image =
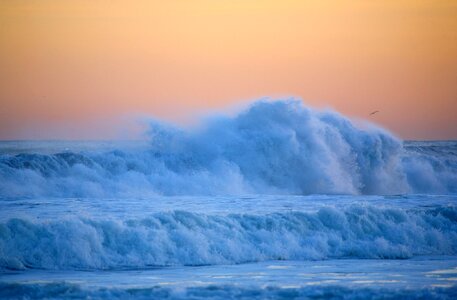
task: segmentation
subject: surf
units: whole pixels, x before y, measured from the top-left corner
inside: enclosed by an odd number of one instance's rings
[[[261,101],[255,102],[235,116],[216,116],[209,118],[196,128],[187,129],[151,120],[148,133],[150,141],[148,149],[132,149],[92,150],[75,152],[39,153],[1,154],[0,159],[0,197],[25,197],[48,196],[54,197],[184,195],[294,194],[382,194],[428,193],[443,194],[457,192],[457,146],[452,144],[437,150],[444,153],[431,153],[424,150],[424,146],[405,148],[403,142],[383,129],[373,126],[363,129],[358,128],[351,120],[333,111],[320,111],[307,107],[300,101]]]

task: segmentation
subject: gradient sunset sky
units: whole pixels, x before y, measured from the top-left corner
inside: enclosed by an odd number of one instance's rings
[[[457,139],[457,1],[423,0],[371,1],[290,1],[210,0],[206,1],[64,0],[1,0],[0,8],[0,139],[44,139],[61,138],[76,139],[113,138],[118,134],[120,123],[127,116],[148,115],[179,122],[196,113],[225,108],[262,97],[299,97],[312,106],[322,108],[330,107],[348,116],[372,120],[404,139]],[[367,116],[373,110],[381,110],[376,116]]]

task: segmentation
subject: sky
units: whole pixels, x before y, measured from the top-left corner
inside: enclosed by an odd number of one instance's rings
[[[184,124],[193,116],[214,110],[219,111],[259,98],[300,98],[308,105],[319,108],[330,108],[357,119],[367,119],[384,127],[403,139],[457,139],[457,1],[423,0],[370,1],[214,0],[166,0],[1,0],[0,5],[0,139],[92,139],[129,138],[133,131],[127,129],[138,116],[152,116]],[[368,116],[373,110],[380,110],[376,115]]]

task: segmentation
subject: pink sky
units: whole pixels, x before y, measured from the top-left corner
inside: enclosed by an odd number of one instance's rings
[[[406,139],[457,139],[457,3],[453,1],[410,0],[390,1],[200,1],[110,1],[4,0],[0,4],[0,139],[47,139],[128,138],[130,130],[125,128],[132,116],[149,115],[181,122],[200,112],[216,109],[223,110],[233,105],[263,97],[284,97],[295,96],[316,107],[330,107],[352,117],[370,119]],[[368,114],[374,109],[381,112],[369,118]]]

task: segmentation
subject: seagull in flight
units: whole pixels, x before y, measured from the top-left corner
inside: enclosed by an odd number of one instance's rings
[[[379,112],[377,109],[376,111],[374,111],[369,114],[370,116],[375,114]]]

